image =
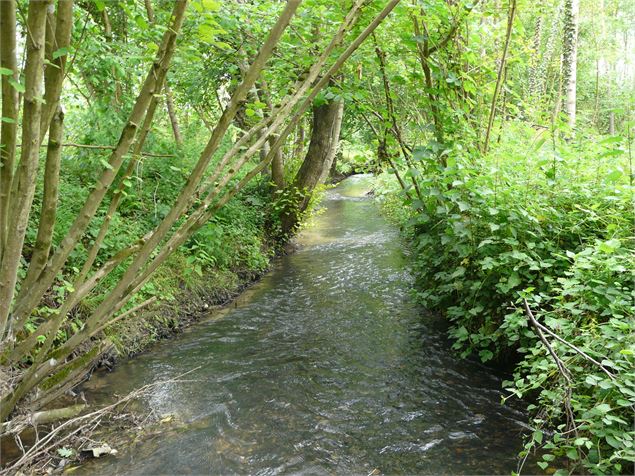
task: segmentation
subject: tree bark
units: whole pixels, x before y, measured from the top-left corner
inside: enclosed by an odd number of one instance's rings
[[[303,162],[289,190],[293,204],[283,215],[282,223],[283,233],[292,233],[297,226],[301,215],[307,208],[313,191],[318,184],[324,180],[329,171],[338,147],[343,114],[344,102],[340,100],[334,100],[323,104],[313,107],[313,118],[311,136],[308,150]]]
[[[51,122],[45,167],[43,198],[37,236],[27,275],[21,286],[29,287],[45,267],[49,254],[51,246],[56,217],[58,195],[61,154],[63,135],[63,123],[64,115],[62,109],[59,107]]]
[[[10,207],[11,190],[15,165],[15,158],[18,117],[18,91],[10,82],[17,83],[19,75],[16,56],[16,0],[0,1],[0,67],[13,71],[12,75],[1,75],[2,97],[2,119],[0,127],[0,264],[5,249],[8,230],[8,214]]]
[[[165,89],[166,104],[171,125],[175,141],[178,147],[182,146],[183,142],[178,122],[178,118],[176,113],[176,109],[174,105],[173,96],[172,91],[166,83],[164,90]]]
[[[304,120],[300,119],[296,128],[295,138],[294,140],[293,157],[296,158],[300,157],[302,154],[304,149],[305,135]]]
[[[565,110],[568,118],[568,124],[571,129],[575,129],[576,123],[576,103],[577,81],[577,51],[579,18],[579,0],[565,0],[565,7],[564,46],[564,72],[566,96]]]
[[[271,165],[271,178],[277,190],[281,190],[285,187],[284,166],[284,156],[283,151],[281,146],[275,152]],[[274,143],[277,137],[270,137],[269,141],[270,145]],[[266,153],[262,159],[266,158]]]
[[[489,117],[482,152],[486,155],[488,148],[496,111],[496,107],[500,90],[502,86],[507,57],[516,9],[516,0],[510,0],[507,28],[505,41],[498,72],[496,84],[491,103]]]
[[[57,12],[55,18],[55,27],[53,30],[54,36],[51,41],[53,45],[51,48],[51,56],[46,58],[53,64],[46,67],[44,80],[45,88],[44,99],[45,103],[42,107],[42,114],[40,130],[40,143],[43,140],[53,117],[57,110],[60,98],[63,80],[66,72],[65,68],[68,55],[68,51],[62,49],[67,49],[70,45],[73,23],[73,0],[58,0]]]
[[[41,98],[43,91],[43,72],[45,44],[46,16],[51,1],[29,2],[27,26],[29,32],[26,43],[27,55],[25,70],[25,87],[22,123],[22,148],[16,176],[11,188],[11,209],[7,211],[8,223],[6,245],[0,265],[0,339],[4,335],[15,290],[22,251],[36,185],[39,154],[39,139],[41,115]]]

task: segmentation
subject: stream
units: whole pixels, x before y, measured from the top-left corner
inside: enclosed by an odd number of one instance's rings
[[[183,425],[180,431],[167,431],[119,449],[119,454],[93,461],[77,469],[74,474],[245,474],[268,475],[287,473],[307,475],[342,474],[509,474],[516,469],[516,456],[522,445],[524,413],[510,404],[501,407],[501,378],[477,362],[461,359],[451,350],[441,321],[418,308],[411,297],[412,279],[406,267],[398,230],[383,218],[374,200],[366,195],[372,184],[371,176],[353,176],[326,192],[321,211],[298,239],[298,251],[278,260],[271,271],[230,308],[195,325],[176,338],[158,343],[148,353],[120,364],[113,372],[93,377],[84,390],[89,401],[110,401],[113,394],[122,395],[147,383],[172,378],[199,366],[186,383],[164,385],[141,404],[161,414],[173,414]]]

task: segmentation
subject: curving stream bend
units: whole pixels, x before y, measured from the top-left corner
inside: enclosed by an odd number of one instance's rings
[[[411,281],[403,261],[398,231],[381,216],[373,200],[365,197],[372,183],[369,176],[353,176],[328,192],[323,203],[324,210],[300,237],[298,251],[281,259],[272,271],[249,291],[244,301],[217,318],[197,324],[178,337],[158,344],[151,352],[120,365],[114,372],[89,382],[87,398],[101,400],[114,393],[123,394],[146,383],[171,378],[202,364],[202,369],[191,375],[195,382],[164,386],[146,402],[158,412],[174,414],[187,425],[180,431],[168,432],[119,451],[119,456],[98,460],[78,469],[81,474],[246,474],[269,475],[288,473],[312,475],[333,474],[509,474],[516,469],[516,455],[521,446],[523,414],[510,406],[500,406],[500,380],[481,364],[460,360],[450,349],[438,321],[419,310],[410,298]]]

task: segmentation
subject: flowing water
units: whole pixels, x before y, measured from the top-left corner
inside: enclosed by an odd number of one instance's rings
[[[366,197],[372,178],[355,175],[328,192],[313,225],[300,236],[298,251],[281,259],[272,271],[250,290],[243,300],[219,317],[197,324],[176,338],[156,345],[151,352],[120,365],[114,372],[89,382],[88,399],[104,399],[115,393],[122,395],[144,384],[167,379],[199,366],[203,367],[189,376],[194,382],[164,385],[143,404],[161,413],[173,413],[182,424],[180,431],[167,431],[120,450],[118,456],[95,461],[77,471],[86,474],[313,474],[509,474],[516,469],[516,453],[520,450],[523,413],[500,403],[500,379],[478,363],[460,360],[450,349],[438,320],[421,312],[410,298],[412,281],[405,267],[398,231],[381,216],[373,200]]]

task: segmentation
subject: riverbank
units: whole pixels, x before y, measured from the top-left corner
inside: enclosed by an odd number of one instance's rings
[[[161,340],[170,338],[178,334],[191,325],[208,316],[213,312],[229,305],[268,271],[271,263],[279,255],[274,255],[266,268],[245,272],[231,270],[219,271],[208,271],[202,276],[182,287],[179,296],[145,310],[133,319],[129,319],[117,324],[105,333],[115,345],[112,350],[104,355],[98,366],[112,368],[121,358],[131,358],[147,350],[154,344]]]
[[[299,238],[297,252],[284,255],[236,306],[230,306],[220,319],[203,320],[170,341],[158,343],[151,351],[122,363],[114,370],[89,383],[84,390],[88,402],[103,402],[142,386],[168,379],[198,367],[182,384],[165,384],[140,402],[141,409],[174,419],[175,425],[117,448],[120,454],[77,470],[81,474],[210,472],[244,474],[279,471],[337,471],[347,474],[378,470],[388,473],[460,473],[507,472],[516,467],[515,456],[523,429],[518,423],[523,415],[511,406],[500,407],[500,380],[481,365],[455,358],[443,333],[424,318],[409,294],[413,284],[403,258],[398,231],[384,219],[368,194],[368,178],[356,177],[325,191],[321,209]],[[484,446],[491,459],[481,458]]]
[[[632,473],[635,456],[632,417],[635,406],[635,386],[633,375],[635,349],[633,283],[634,257],[632,187],[621,174],[602,176],[597,153],[587,142],[564,144],[561,151],[571,157],[571,166],[546,170],[544,157],[552,151],[533,150],[519,155],[520,143],[529,143],[534,131],[517,123],[504,132],[501,142],[486,159],[469,163],[449,155],[454,167],[441,168],[431,159],[425,163],[428,173],[417,180],[417,200],[405,199],[395,179],[385,173],[377,194],[387,214],[399,224],[414,250],[411,260],[416,279],[416,298],[423,307],[446,317],[454,348],[461,356],[476,355],[483,362],[513,364],[513,377],[503,383],[507,400],[528,396],[532,432],[520,457],[536,452],[542,459],[538,464],[544,470],[619,474]]]

